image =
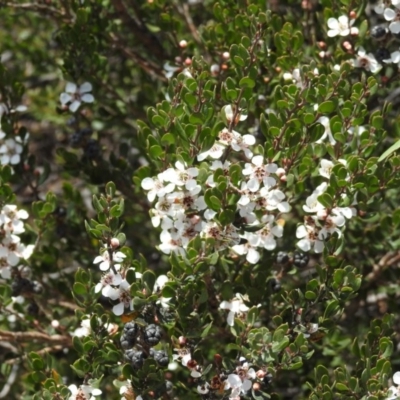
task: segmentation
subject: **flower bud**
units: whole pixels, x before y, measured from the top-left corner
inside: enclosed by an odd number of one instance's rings
[[[186,40],[182,40],[179,42],[179,46],[182,48],[186,48],[187,46],[187,42]]]
[[[187,338],[183,336],[180,336],[178,339],[179,345],[181,346],[185,346],[187,342]]]
[[[261,369],[257,371],[256,374],[256,375],[258,379],[262,379],[266,376],[267,372],[263,370],[262,371]]]
[[[223,53],[222,56],[225,60],[228,60],[230,57],[229,51],[228,53],[227,51]]]
[[[210,69],[211,75],[216,76],[218,75],[220,70],[220,66],[218,64],[214,64],[212,65],[211,65]]]
[[[56,329],[57,328],[61,325],[60,324],[58,320],[52,320],[51,322],[51,326]]]
[[[110,244],[113,249],[114,247],[114,249],[119,247],[120,245],[119,239],[114,237],[114,238],[111,239]]]

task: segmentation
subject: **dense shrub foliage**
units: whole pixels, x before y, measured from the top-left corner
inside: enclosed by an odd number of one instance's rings
[[[1,36],[0,105],[0,399],[119,399],[123,400],[178,399],[333,399],[396,399],[400,393],[400,313],[400,209],[399,104],[400,32],[399,1],[296,0],[39,0],[30,2],[0,1]]]

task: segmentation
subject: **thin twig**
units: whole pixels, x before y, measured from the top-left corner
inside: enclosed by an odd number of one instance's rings
[[[0,330],[0,341],[8,341],[20,343],[29,342],[33,340],[39,342],[47,342],[56,344],[71,345],[72,341],[70,336],[54,335],[48,335],[43,333],[30,331],[26,332],[13,332]]]
[[[168,81],[164,74],[163,70],[159,66],[152,63],[142,57],[131,49],[125,46],[123,40],[119,37],[113,33],[109,33],[109,37],[112,41],[112,45],[123,53],[130,59],[134,60],[146,73],[163,81],[166,82]]]
[[[61,351],[67,346],[59,345],[55,345],[53,346],[49,346],[35,352],[39,355],[41,356],[46,354],[47,353]],[[9,365],[13,365],[18,364],[23,360],[27,358],[27,353],[23,355],[12,359],[8,359],[8,360],[4,362],[4,364]]]
[[[64,20],[68,20],[69,21],[70,19],[66,14],[64,11],[61,11],[57,9],[44,4],[36,3],[27,3],[17,4],[8,2],[6,3],[0,2],[0,6],[12,8],[17,10],[18,9],[31,11],[48,13],[57,18],[60,18]]]

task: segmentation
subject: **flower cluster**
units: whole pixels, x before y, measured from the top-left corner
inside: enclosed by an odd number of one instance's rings
[[[18,210],[16,205],[4,205],[0,212],[0,234],[1,238],[0,249],[0,274],[3,279],[11,279],[11,270],[18,265],[21,259],[28,259],[31,255],[34,249],[34,245],[25,246],[21,241],[19,235],[25,231],[23,220],[28,218],[28,213],[24,210]]]
[[[338,207],[326,208],[318,199],[321,195],[325,193],[328,187],[327,181],[320,184],[306,200],[306,204],[303,206],[303,210],[310,215],[305,216],[304,220],[304,224],[298,226],[296,232],[296,237],[301,240],[296,245],[303,251],[308,252],[313,248],[316,253],[321,253],[324,248],[324,241],[328,239],[331,234],[336,233],[340,237],[342,234],[342,229],[345,225],[346,219],[350,219],[357,214],[354,207]],[[319,174],[323,177],[329,179],[334,164],[331,160],[322,159],[320,162]],[[341,164],[346,165],[345,160],[338,160]]]
[[[102,392],[100,389],[94,388],[90,385],[87,385],[83,384],[78,387],[74,384],[68,387],[71,393],[71,396],[67,399],[70,400],[95,400],[95,396],[98,396],[102,394]]]
[[[192,360],[190,350],[186,348],[182,348],[177,350],[178,354],[174,355],[174,359],[180,360],[182,365],[189,369],[191,372],[191,377],[197,380],[197,392],[202,395],[205,395],[211,392],[215,392],[220,394],[230,389],[229,399],[234,400],[240,400],[241,396],[246,394],[252,387],[254,382],[258,379],[262,379],[266,375],[264,371],[261,370],[257,372],[250,365],[242,356],[239,361],[240,363],[230,374],[226,373],[221,373],[214,376],[208,381],[202,374],[202,369],[193,358]]]
[[[274,163],[266,162],[262,155],[254,155],[251,146],[255,144],[255,136],[248,134],[242,135],[235,131],[225,127],[220,132],[217,140],[211,148],[197,156],[198,162],[210,158],[214,160],[209,167],[210,172],[204,184],[199,178],[199,168],[189,167],[181,161],[177,161],[174,168],[169,168],[152,178],[144,178],[141,184],[151,202],[156,201],[155,207],[151,211],[153,227],[161,226],[161,243],[159,247],[166,255],[173,251],[184,256],[190,240],[198,236],[207,239],[213,239],[215,250],[231,249],[238,254],[245,255],[248,262],[257,263],[260,257],[259,249],[274,250],[277,244],[275,240],[283,235],[283,228],[279,218],[280,214],[289,212],[290,208],[285,195],[279,188],[280,183],[286,180],[285,170]],[[243,223],[250,226],[251,231],[239,232],[240,228],[232,223],[223,225],[218,221],[218,212],[206,204],[204,193],[209,188],[215,188],[218,182],[214,181],[216,174],[220,174],[221,170],[228,183],[227,192],[240,197],[235,208]],[[229,180],[229,170],[233,163],[219,160],[230,151],[243,154],[249,161],[242,168],[243,180],[237,186]],[[227,105],[224,109],[226,119],[231,125],[244,119],[240,112],[234,112],[233,107]]]
[[[23,140],[21,136],[13,135],[10,137],[3,131],[1,126],[1,122],[3,115],[9,115],[10,113],[26,111],[26,107],[22,105],[18,106],[10,110],[3,102],[0,105],[0,164],[3,165],[11,165],[11,166],[19,164],[21,161],[21,156],[24,147],[28,141],[29,135],[25,135]]]
[[[126,256],[124,253],[115,250],[115,246],[106,247],[103,250],[101,254],[94,259],[93,264],[99,264],[100,270],[104,272],[104,273],[100,281],[95,287],[95,292],[97,293],[101,291],[102,295],[111,299],[112,300],[118,302],[113,307],[113,313],[116,315],[122,315],[126,308],[133,311],[133,299],[130,293],[130,285],[124,277],[126,275],[127,269],[121,269],[121,264]],[[117,243],[118,239],[114,238],[110,240]]]

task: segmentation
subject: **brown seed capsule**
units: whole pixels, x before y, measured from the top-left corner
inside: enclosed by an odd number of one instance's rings
[[[214,361],[218,366],[221,365],[222,365],[222,356],[219,354],[215,354],[214,357]]]

